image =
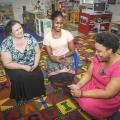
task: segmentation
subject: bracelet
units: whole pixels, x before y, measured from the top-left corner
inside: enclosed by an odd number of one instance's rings
[[[81,96],[79,97],[83,97],[83,91],[81,89]]]

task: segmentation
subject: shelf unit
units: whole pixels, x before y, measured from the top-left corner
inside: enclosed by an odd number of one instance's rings
[[[95,29],[97,29],[96,32],[107,31],[109,31],[112,17],[112,13],[79,13],[79,19],[78,26],[78,30],[80,33],[87,34],[90,32],[95,32]]]
[[[36,34],[38,34],[38,35],[43,37],[44,38],[46,33],[50,31],[52,28],[52,23],[51,19],[35,19],[36,29]]]
[[[36,29],[35,21],[37,18],[41,19],[45,17],[41,14],[43,13],[38,12],[26,11],[25,12],[23,18],[24,16],[23,21],[23,23],[27,25],[32,31],[35,31]]]

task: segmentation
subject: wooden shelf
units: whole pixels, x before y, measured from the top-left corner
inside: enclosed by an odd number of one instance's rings
[[[79,17],[78,30],[80,33],[87,34],[91,31],[93,31],[93,30],[97,25],[97,29],[100,29],[97,31],[109,31],[110,26],[112,17],[112,13],[98,13],[100,14],[92,13],[93,14],[89,13],[79,13]]]

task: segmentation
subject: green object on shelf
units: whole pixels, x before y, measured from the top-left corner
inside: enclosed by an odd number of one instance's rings
[[[49,22],[46,22],[46,26],[49,28],[52,28],[52,26],[51,22],[47,21]]]

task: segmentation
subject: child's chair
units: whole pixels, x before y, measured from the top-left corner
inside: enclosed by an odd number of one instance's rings
[[[78,65],[79,63],[79,54],[77,50],[76,50],[74,54],[74,61],[75,67],[74,68],[75,72],[77,72],[79,67]]]

